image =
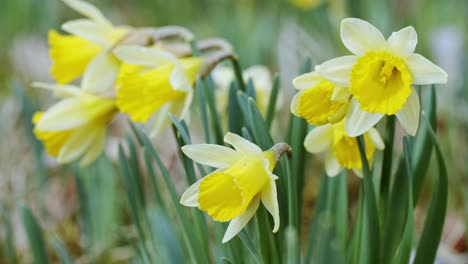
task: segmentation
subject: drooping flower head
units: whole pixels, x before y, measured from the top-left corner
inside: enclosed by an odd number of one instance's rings
[[[343,168],[354,170],[358,176],[362,176],[362,166],[360,154],[356,138],[348,136],[345,132],[344,124],[344,120],[335,124],[328,124],[314,128],[305,138],[304,145],[307,151],[311,153],[316,153],[327,152],[325,162],[325,169],[328,176],[335,176],[339,174]],[[384,148],[384,144],[378,132],[375,128],[370,128],[364,135],[366,157],[368,160],[372,160],[376,149],[382,150]]]
[[[186,206],[196,207],[205,212],[216,221],[224,222],[231,221],[223,239],[223,243],[227,242],[242,230],[242,229],[254,215],[261,201],[273,217],[274,221],[273,233],[278,230],[280,222],[276,188],[275,181],[278,177],[272,173],[275,166],[275,150],[262,151],[258,146],[235,134],[229,133],[224,138],[225,142],[232,145],[235,149],[217,145],[209,144],[188,145],[183,147],[182,151],[193,160],[201,164],[218,168],[216,171],[204,177],[188,188],[182,196],[181,203]]]
[[[86,17],[86,18],[69,21],[62,25],[62,29],[72,35],[62,35],[53,30],[49,31],[50,56],[52,60],[51,74],[58,83],[65,84],[74,80],[84,74],[90,83],[87,86],[94,92],[100,92],[111,88],[117,75],[119,67],[119,61],[108,51],[131,29],[126,26],[115,26],[105,18],[101,12],[94,6],[84,1],[78,0],[63,0],[68,6]]]
[[[348,136],[357,136],[362,134],[377,123],[385,115],[396,115],[407,132],[412,136],[416,133],[419,121],[419,99],[412,85],[419,85],[439,83],[444,83],[448,80],[446,72],[419,54],[414,53],[417,42],[417,35],[415,29],[410,26],[395,32],[386,40],[380,31],[366,21],[354,18],[347,18],[341,22],[341,38],[344,44],[354,55],[335,58],[316,67],[317,71],[328,80],[344,87],[348,87],[352,96],[351,105],[352,111],[348,111],[345,127]]]
[[[117,110],[114,99],[105,98],[99,97],[83,91],[80,87],[69,85],[64,86],[51,84],[37,83],[34,86],[48,89],[52,89],[56,95],[63,98],[45,112],[38,112],[33,116],[34,129],[34,133],[39,140],[43,141],[45,148],[49,155],[56,157],[59,163],[67,163],[81,158],[80,165],[86,166],[93,162],[99,155],[102,151],[104,145],[107,125],[117,115]]]
[[[172,54],[155,47],[148,47],[132,46],[128,45],[119,47],[114,50],[115,55],[124,62],[121,69],[117,83],[117,105],[120,111],[129,115],[132,120],[136,122],[145,122],[157,112],[154,122],[153,134],[157,132],[171,122],[167,113],[171,113],[181,118],[187,117],[189,109],[193,96],[193,84],[202,62],[200,58],[196,57],[178,58]]]

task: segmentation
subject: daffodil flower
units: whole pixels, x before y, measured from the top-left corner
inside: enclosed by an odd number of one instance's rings
[[[72,35],[62,35],[53,30],[49,32],[50,55],[53,63],[51,70],[51,74],[58,83],[65,84],[83,75],[86,76],[88,92],[96,93],[111,89],[115,81],[119,68],[119,61],[108,51],[131,29],[126,26],[115,26],[110,23],[96,7],[84,1],[78,0],[63,0],[67,5],[87,18],[68,21],[62,25],[62,29]]]
[[[255,87],[257,107],[263,115],[266,115],[267,110],[273,84],[270,72],[268,68],[262,65],[253,65],[245,70],[243,73],[243,78],[246,83],[251,79]],[[225,66],[220,66],[215,68],[211,75],[217,88],[216,95],[216,100],[219,114],[225,114],[228,104],[229,89],[231,84],[235,77],[232,68]],[[279,93],[277,100],[276,107],[280,108],[282,104],[282,95]]]
[[[224,244],[238,234],[242,229],[255,214],[261,201],[273,217],[274,221],[273,233],[277,231],[280,224],[276,185],[275,181],[278,177],[272,173],[274,168],[278,153],[273,149],[263,152],[258,146],[235,134],[227,133],[223,141],[233,146],[235,150],[222,146],[210,144],[203,144],[189,145],[182,147],[182,151],[190,158],[196,162],[205,165],[218,168],[216,171],[202,178],[187,189],[181,199],[181,204],[191,207],[196,207],[205,212],[216,221],[223,222],[230,221],[229,225],[222,241]]]
[[[44,112],[36,112],[33,118],[35,136],[44,143],[46,151],[52,156],[56,157],[60,164],[67,163],[81,158],[80,166],[87,166],[97,158],[102,151],[104,145],[107,125],[113,118],[117,114],[117,110],[114,99],[102,98],[83,91],[81,88],[73,85],[62,85],[39,83],[35,83],[33,86],[52,90],[56,96],[64,98]]]
[[[412,85],[422,85],[448,82],[446,72],[421,55],[414,53],[417,42],[417,35],[415,29],[409,26],[394,33],[386,40],[380,31],[366,21],[354,18],[348,18],[341,21],[341,38],[344,44],[354,55],[339,57],[326,62],[316,67],[317,71],[328,80],[341,86],[348,87],[352,97],[350,109],[347,114],[345,128],[348,135],[353,137],[360,135],[371,128],[385,115],[396,115],[402,125],[409,135],[415,135],[418,127],[420,106],[418,96]]]
[[[356,137],[350,137],[345,133],[344,126],[344,121],[334,124],[328,124],[317,127],[310,131],[306,137],[304,143],[306,150],[311,153],[316,153],[327,152],[325,160],[325,169],[328,176],[337,176],[344,168],[354,170],[358,176],[362,176],[362,164]],[[364,135],[366,157],[368,160],[372,160],[376,149],[382,150],[384,148],[384,144],[378,132],[375,128],[370,128]]]
[[[335,84],[322,77],[318,72],[314,71],[314,72],[304,74],[294,79],[293,82],[294,87],[300,91],[293,97],[291,104],[291,112],[297,116],[306,119],[307,122],[315,126],[321,126],[330,123],[336,123],[342,120],[345,116],[348,108],[350,97],[351,96],[347,88]]]
[[[119,47],[114,50],[115,55],[124,62],[117,83],[117,105],[120,111],[129,115],[132,120],[136,122],[146,122],[155,112],[153,135],[170,123],[168,113],[172,113],[180,118],[187,118],[189,109],[193,96],[193,84],[201,64],[201,59],[196,57],[179,58],[168,52],[161,50],[156,47],[144,47],[127,45]]]

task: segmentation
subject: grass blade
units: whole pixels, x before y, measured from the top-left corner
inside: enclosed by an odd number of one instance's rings
[[[268,104],[267,112],[265,120],[266,123],[268,128],[271,129],[271,126],[273,122],[274,116],[276,111],[276,107],[277,99],[279,91],[280,83],[280,79],[278,74],[277,73],[274,77],[270,96]]]
[[[34,261],[34,263],[39,264],[46,264],[50,262],[47,255],[46,246],[41,228],[38,223],[36,219],[30,210],[27,206],[23,205],[20,210],[22,221],[25,228],[26,234],[28,238],[29,243],[29,247],[31,251]]]

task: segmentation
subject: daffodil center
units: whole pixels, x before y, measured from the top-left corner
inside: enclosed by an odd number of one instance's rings
[[[349,89],[351,93],[360,104],[362,109],[368,112],[392,115],[396,113],[402,108],[411,92],[412,77],[403,59],[388,52],[384,51],[377,52],[371,51],[366,53],[358,59],[357,63],[353,66],[350,79],[351,84]]]

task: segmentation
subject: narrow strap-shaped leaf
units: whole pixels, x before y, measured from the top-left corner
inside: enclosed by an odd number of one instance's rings
[[[29,243],[29,247],[31,251],[34,261],[34,263],[39,264],[46,264],[50,262],[47,255],[46,246],[44,239],[42,230],[33,214],[27,206],[23,205],[20,210],[21,214],[22,221],[25,228],[26,234],[28,238]]]
[[[413,190],[414,196],[414,204],[417,203],[427,172],[433,149],[433,144],[431,144],[430,128],[435,131],[436,127],[436,97],[434,84],[428,89],[423,89],[427,91],[427,96],[425,101],[424,112],[429,122],[425,122],[421,122],[417,133],[415,139],[413,147],[414,151],[414,160],[413,164],[414,178]],[[420,117],[420,121],[424,119]]]
[[[228,105],[228,127],[230,132],[238,134],[241,134],[241,131],[244,121],[243,115],[239,113],[241,113],[241,109],[238,100],[238,93],[237,95],[238,90],[237,86],[235,82],[232,82],[229,88]]]
[[[438,175],[437,180],[434,185],[435,190],[434,190],[426,217],[423,230],[417,250],[414,262],[416,264],[433,263],[436,255],[438,246],[440,241],[446,213],[447,205],[448,186],[447,171],[442,152],[436,138],[436,136],[430,125],[429,121],[428,121],[423,114],[423,118],[426,122],[431,140],[435,150],[436,158],[438,165]]]
[[[215,98],[214,93],[214,88],[211,84],[211,82],[206,81],[202,81],[199,77],[197,80],[197,86],[202,87],[203,87],[204,97],[205,97],[208,104],[208,108],[210,113],[211,124],[214,131],[215,139],[216,139],[215,143],[218,144],[222,145],[223,143],[223,135],[219,117],[217,111]]]
[[[240,239],[247,248],[248,250],[251,254],[256,263],[260,264],[260,258],[258,250],[252,239],[248,233],[244,228],[238,235]]]
[[[365,144],[363,136],[359,136],[357,139],[362,162],[363,178],[361,185],[364,191],[365,208],[366,212],[367,223],[364,228],[368,230],[368,234],[369,244],[370,248],[368,250],[370,257],[369,261],[372,263],[378,263],[379,259],[380,251],[380,238],[379,217],[373,182],[371,177],[371,173],[369,169],[369,165],[366,157],[365,148]]]
[[[413,181],[413,177],[411,159],[411,153],[409,144],[407,136],[403,138],[403,145],[405,161],[405,173],[407,184],[407,188],[406,192],[408,193],[406,216],[406,222],[402,238],[400,245],[398,254],[395,259],[393,263],[397,264],[402,263],[409,263],[411,255],[413,240],[414,225],[413,206],[413,187],[412,185]]]
[[[72,264],[74,263],[73,259],[71,255],[61,240],[57,237],[56,236],[53,240],[53,245],[55,249],[57,256],[60,261],[60,263],[65,264]]]
[[[274,78],[273,79],[273,83],[272,87],[268,104],[267,112],[265,120],[268,127],[270,129],[273,122],[274,116],[276,111],[276,107],[277,101],[280,85],[280,79],[278,74],[275,74]]]
[[[3,231],[5,239],[3,244],[4,247],[2,251],[5,252],[8,263],[12,263],[13,264],[17,263],[17,259],[14,244],[14,239],[13,232],[10,215],[9,210],[2,204],[0,204],[0,210],[1,220],[3,224]]]
[[[195,87],[198,101],[198,106],[200,114],[200,117],[204,134],[205,140],[206,142],[211,143],[211,134],[210,130],[209,125],[206,102],[207,101],[205,96],[204,89],[202,86],[201,80],[197,79]]]

